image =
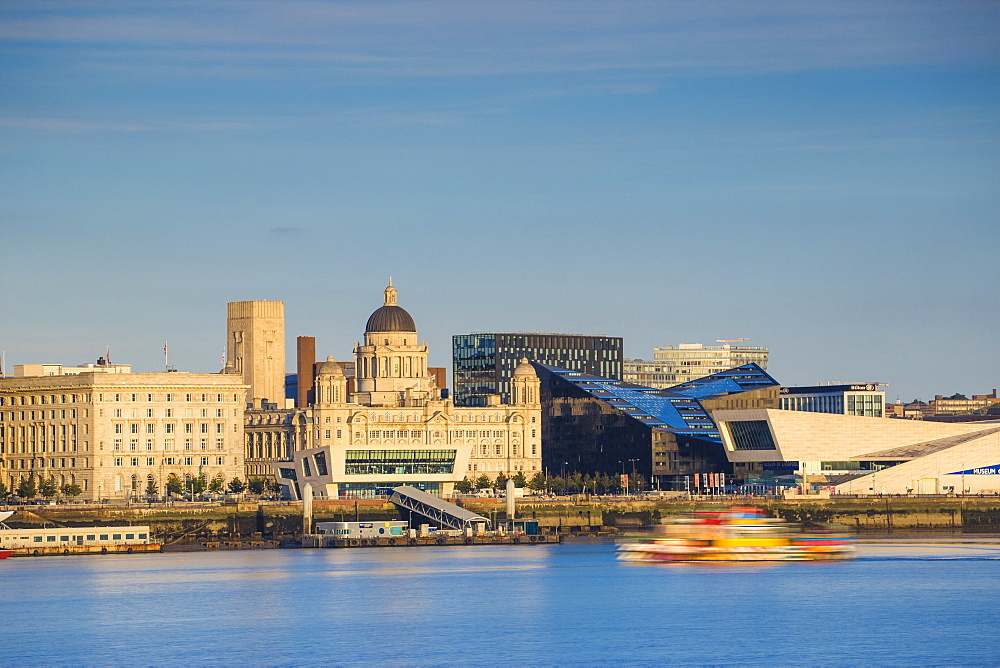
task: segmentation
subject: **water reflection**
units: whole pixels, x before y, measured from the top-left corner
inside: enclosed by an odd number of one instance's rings
[[[511,663],[538,665],[761,663],[998,663],[1000,654],[987,630],[999,621],[995,603],[997,545],[862,545],[860,557],[852,562],[666,566],[639,566],[617,562],[611,545],[512,546],[346,550],[290,550],[24,559],[9,560],[0,567],[0,589],[13,616],[5,631],[5,663],[157,664],[188,663],[310,664],[493,665]]]

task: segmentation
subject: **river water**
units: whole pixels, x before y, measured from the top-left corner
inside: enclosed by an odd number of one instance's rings
[[[859,558],[850,562],[719,566],[626,564],[615,560],[613,544],[566,544],[545,546],[461,546],[438,548],[287,550],[66,557],[16,558],[0,562],[0,595],[6,616],[0,634],[3,665],[192,665],[651,665],[678,664],[803,665],[1000,665],[1000,545],[862,545]]]

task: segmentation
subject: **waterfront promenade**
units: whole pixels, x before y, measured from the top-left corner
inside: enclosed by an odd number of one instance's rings
[[[627,497],[568,497],[555,499],[528,497],[518,500],[517,515],[523,518],[536,519],[547,534],[611,535],[637,530],[699,508],[711,508],[742,504],[760,506],[789,521],[809,524],[832,523],[860,536],[955,535],[1000,534],[1000,497],[942,497],[888,497],[813,499],[738,498],[662,499]],[[156,535],[163,537],[167,544],[216,538],[263,539],[280,543],[294,543],[302,535],[302,507],[298,502],[256,502],[227,503],[192,503],[108,505],[74,504],[10,507],[22,509],[11,520],[12,526],[79,526],[114,523],[150,525]],[[313,516],[316,521],[385,521],[401,519],[397,508],[383,499],[314,501]],[[503,499],[467,498],[459,501],[467,508],[492,519],[505,517]]]

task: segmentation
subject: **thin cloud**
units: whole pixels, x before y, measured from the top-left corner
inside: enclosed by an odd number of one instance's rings
[[[85,119],[0,117],[0,127],[48,132],[81,133],[95,132],[104,133],[133,133],[170,131],[171,132],[220,132],[253,130],[255,125],[243,122],[182,122],[170,121],[140,122],[113,122]]]
[[[63,3],[56,5],[6,2],[0,23],[0,40],[21,48],[59,43],[108,47],[104,54],[90,53],[88,64],[122,63],[122,47],[141,56],[124,62],[131,67],[156,69],[162,59],[192,76],[216,78],[287,77],[300,67],[299,77],[358,75],[394,77],[428,77],[635,70],[670,73],[771,71],[970,62],[992,65],[1000,58],[1000,5],[994,2],[860,2],[816,3],[595,2],[591,1],[478,3],[444,1],[357,3],[293,1],[281,2],[123,4]]]

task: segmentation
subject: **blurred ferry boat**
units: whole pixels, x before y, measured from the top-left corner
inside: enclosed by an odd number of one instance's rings
[[[802,532],[778,518],[769,517],[763,509],[749,507],[735,507],[724,511],[700,511],[657,527],[657,531],[652,538],[635,540],[618,546],[618,559],[625,561],[652,562],[722,562],[836,560],[853,558],[856,548],[845,534]]]

